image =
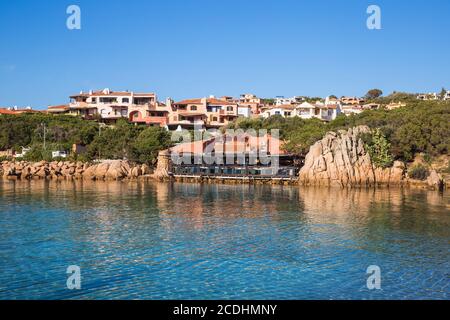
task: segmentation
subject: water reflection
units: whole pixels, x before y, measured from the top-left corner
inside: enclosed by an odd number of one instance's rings
[[[303,188],[275,186],[174,184],[136,181],[131,182],[51,181],[11,182],[0,179],[0,298],[153,298],[193,299],[216,298],[258,299],[359,298],[363,299],[402,298],[448,298],[450,219],[450,194],[411,189],[353,189]],[[85,275],[84,290],[75,293],[65,290],[65,267],[71,264],[81,264]],[[365,268],[371,264],[380,264],[384,273],[384,291],[370,292],[365,289]]]

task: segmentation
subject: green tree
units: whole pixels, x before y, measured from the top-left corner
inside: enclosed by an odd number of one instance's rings
[[[373,89],[369,90],[366,94],[366,98],[369,99],[374,99],[379,97],[382,96],[383,93],[382,90],[378,89]]]
[[[447,91],[444,87],[441,89],[440,96],[440,98],[443,99],[444,98]]]
[[[146,163],[150,164],[154,163],[160,150],[167,149],[171,144],[170,133],[164,129],[159,127],[148,127],[139,134],[133,144],[133,156],[135,160],[142,163]]]

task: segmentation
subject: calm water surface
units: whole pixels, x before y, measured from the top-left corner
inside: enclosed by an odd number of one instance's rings
[[[450,194],[416,190],[350,190],[287,187],[207,185],[153,183],[53,182],[18,182],[0,181],[0,299],[278,299],[450,299]],[[81,266],[82,290],[68,290],[66,268],[70,265]],[[369,265],[379,265],[382,275],[381,290],[368,290],[366,270]]]

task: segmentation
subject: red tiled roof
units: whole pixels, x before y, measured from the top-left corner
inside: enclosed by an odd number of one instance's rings
[[[5,108],[0,108],[0,114],[10,115],[17,114],[17,112],[12,110],[9,110]]]
[[[214,105],[236,105],[237,103],[229,101],[219,99],[215,98],[207,98],[206,100],[207,104]],[[175,103],[173,104],[179,105],[196,104],[200,104],[202,103],[202,99],[200,98],[198,99],[186,99]]]
[[[187,117],[190,116],[208,116],[204,113],[200,112],[178,112],[179,115]]]
[[[76,97],[103,96],[130,96],[133,94],[134,97],[152,97],[156,95],[153,93],[138,93],[123,91],[110,91],[109,94],[106,94],[102,91],[95,91],[91,93],[93,94],[88,93],[84,93],[76,94],[69,97],[73,98]]]
[[[54,106],[50,106],[46,109],[61,109],[68,110],[69,108],[69,106],[67,105],[58,105]]]

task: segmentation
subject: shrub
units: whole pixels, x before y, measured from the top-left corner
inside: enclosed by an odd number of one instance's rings
[[[0,156],[0,162],[5,161],[12,161],[13,159],[12,157],[8,156]]]
[[[373,130],[371,134],[366,134],[361,137],[365,144],[365,148],[368,152],[370,156],[373,163],[378,167],[385,168],[391,166],[393,162],[393,158],[390,153],[390,149],[391,145],[386,138],[379,128]]]
[[[424,166],[420,164],[418,164],[411,168],[408,173],[409,177],[414,179],[421,180],[426,180],[429,175],[429,170]]]

